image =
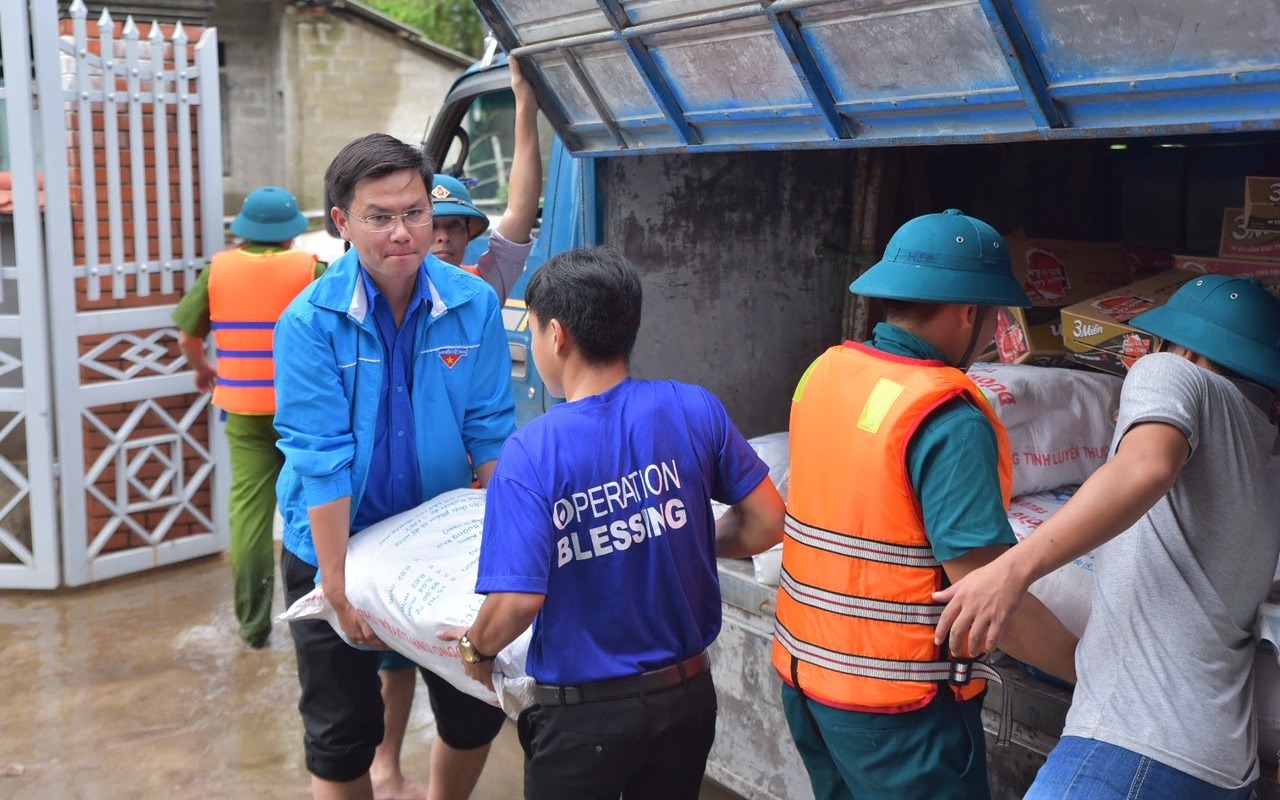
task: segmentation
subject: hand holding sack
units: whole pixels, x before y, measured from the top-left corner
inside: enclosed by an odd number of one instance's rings
[[[528,630],[498,654],[494,662],[494,694],[465,674],[454,642],[437,639],[438,632],[472,623],[485,597],[474,593],[486,496],[484,490],[462,489],[444,493],[413,509],[376,524],[350,537],[346,559],[346,598],[388,646],[441,677],[465,693],[502,707],[512,718],[532,702],[533,679],[525,674],[525,657],[532,632]],[[342,635],[336,615],[318,584],[314,591],[301,598],[278,618],[284,621],[323,619]]]

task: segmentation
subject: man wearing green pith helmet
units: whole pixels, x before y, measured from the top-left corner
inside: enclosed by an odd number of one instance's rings
[[[194,372],[198,391],[213,394],[212,403],[224,411],[231,463],[230,512],[231,539],[229,553],[233,578],[234,607],[243,640],[254,649],[266,645],[271,628],[271,607],[274,588],[273,522],[276,505],[275,483],[283,463],[273,423],[275,404],[272,332],[277,319],[294,296],[324,270],[325,265],[309,253],[291,249],[292,240],[309,227],[292,194],[281,187],[265,186],[250,192],[230,229],[243,243],[216,255],[176,307],[172,317],[179,329],[179,347]],[[205,354],[205,338],[214,332],[218,366],[212,366]]]
[[[1061,740],[1039,773],[1026,798],[1209,800],[1251,797],[1260,773],[1253,703],[1254,623],[1257,607],[1271,588],[1280,542],[1280,450],[1274,404],[1280,387],[1280,301],[1254,280],[1204,274],[1185,283],[1166,304],[1135,317],[1130,324],[1164,340],[1163,351],[1139,358],[1125,378],[1110,460],[1030,539],[936,597],[950,602],[937,629],[938,640],[989,648],[999,642],[1005,618],[1019,605],[1031,581],[1096,548],[1092,612],[1075,657],[1079,679]]]
[[[994,337],[997,307],[1031,305],[1013,274],[1003,238],[988,224],[954,209],[909,220],[891,238],[881,261],[852,283],[851,292],[885,300],[886,321],[876,326],[870,342],[846,342],[829,349],[810,365],[794,392],[790,422],[790,473],[773,662],[782,682],[782,701],[790,730],[818,800],[982,800],[990,796],[981,713],[984,679],[999,677],[986,665],[973,664],[974,652],[940,648],[932,639],[941,607],[930,598],[933,591],[996,559],[1016,541],[1007,517],[1013,463],[1005,429],[964,370]],[[1055,675],[1070,677],[1075,637],[1035,598],[1027,601],[1004,645],[1010,653]]]

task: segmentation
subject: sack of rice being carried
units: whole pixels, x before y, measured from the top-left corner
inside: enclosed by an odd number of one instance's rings
[[[747,441],[769,468],[769,476],[784,501],[786,500],[789,482],[789,432],[783,431],[758,436]],[[752,557],[755,578],[757,582],[776,587],[779,583],[782,544],[778,544],[768,550]],[[727,511],[729,506],[713,501],[712,505],[713,515],[717,519]]]
[[[1123,380],[1116,376],[1073,369],[979,363],[970,367],[967,374],[986,396],[1007,431],[1013,458],[1013,496],[1025,495],[1082,483],[1106,461],[1111,443]]]
[[[1077,637],[1082,635],[1090,612],[1093,583],[1094,554],[1090,552],[1035,581],[1030,588],[1030,593],[1038,599]],[[1010,504],[1008,519],[1019,542],[1033,535],[1040,524],[1061,508],[1074,493],[1077,487],[1071,486],[1051,491],[1037,493],[1013,498]]]
[[[350,538],[346,558],[346,598],[386,645],[441,677],[465,693],[502,707],[512,718],[532,702],[533,679],[525,674],[525,659],[531,634],[529,629],[498,654],[494,666],[496,695],[464,673],[455,642],[445,642],[436,637],[439,631],[473,622],[485,597],[474,592],[485,503],[484,490],[462,489],[445,493],[413,509],[368,527]],[[279,616],[284,621],[323,619],[345,639],[338,618],[319,585]]]

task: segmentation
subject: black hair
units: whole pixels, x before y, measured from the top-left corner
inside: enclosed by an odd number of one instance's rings
[[[891,323],[905,323],[909,326],[917,326],[926,324],[938,313],[942,306],[938,303],[889,299],[884,299],[885,320]]]
[[[413,169],[422,176],[426,190],[430,191],[434,175],[434,165],[422,150],[383,133],[373,133],[355,140],[346,145],[331,162],[325,174],[325,201],[327,206],[346,210],[354,197],[356,186],[362,179],[379,178],[404,169]]]
[[[629,362],[641,320],[642,288],[638,274],[623,254],[613,247],[604,246],[595,248],[569,250],[550,259],[533,274],[525,291],[527,309],[536,315],[539,328],[543,328],[556,318],[572,337],[585,363],[598,366],[618,361]]]

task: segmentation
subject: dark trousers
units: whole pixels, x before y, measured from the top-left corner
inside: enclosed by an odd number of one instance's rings
[[[618,800],[695,800],[699,795],[707,758],[714,739],[717,703],[710,670],[706,670],[681,685],[641,696],[572,705],[537,705],[523,711],[518,721],[519,738],[525,754],[525,800]]]
[[[307,620],[289,623],[294,642],[301,694],[299,708],[305,728],[304,747],[308,772],[326,781],[347,782],[360,777],[370,769],[376,748],[384,736],[381,682],[378,672],[379,652],[358,649],[346,644],[327,621]],[[490,743],[499,733],[506,718],[502,710],[458,690],[443,679],[419,668],[427,683],[440,738],[454,749],[473,749]],[[315,588],[316,569],[285,548],[280,557],[286,593],[286,607]]]

